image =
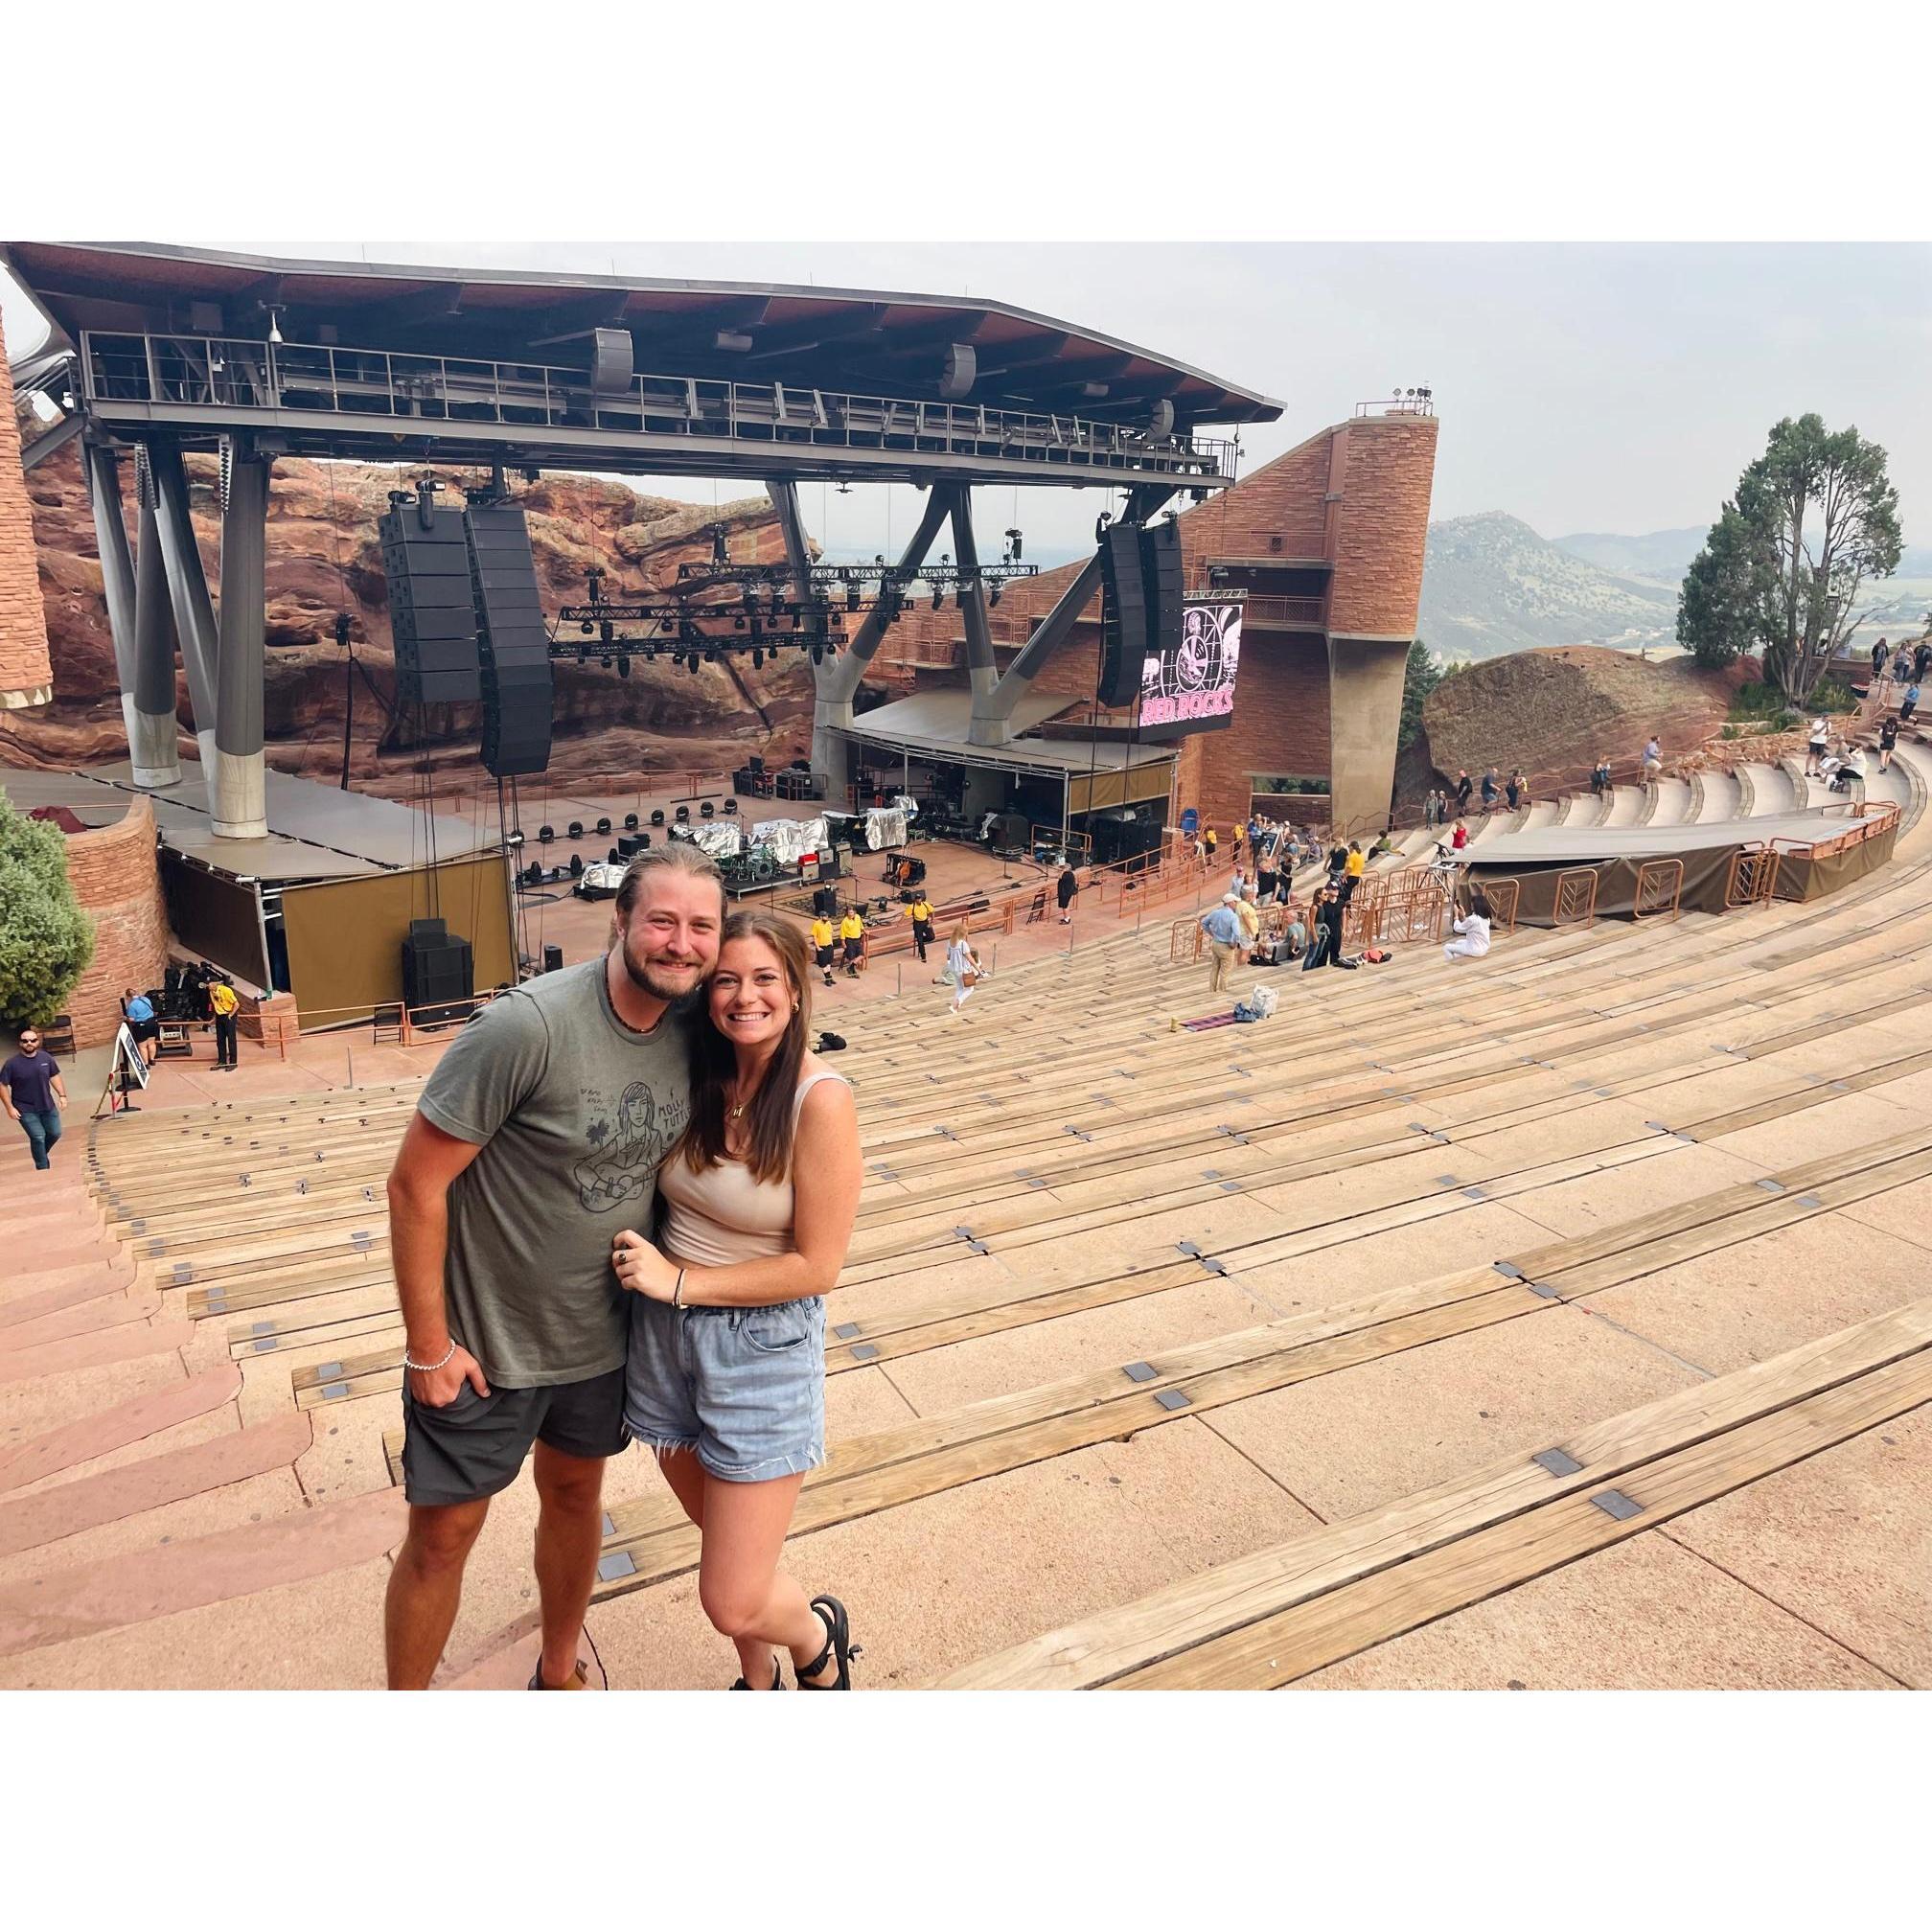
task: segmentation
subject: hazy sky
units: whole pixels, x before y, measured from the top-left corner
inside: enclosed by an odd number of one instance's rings
[[[1888,448],[1909,541],[1932,542],[1932,249],[1921,245],[1313,243],[1220,244],[732,242],[488,244],[279,237],[190,238],[251,253],[371,260],[825,284],[995,297],[1100,330],[1274,396],[1285,405],[1282,422],[1243,431],[1247,470],[1395,385],[1431,384],[1442,424],[1433,508],[1437,518],[1507,509],[1547,536],[1706,524],[1778,417],[1816,409],[1835,427],[1851,422]],[[856,488],[846,498],[813,488],[803,494],[812,532],[833,546],[885,547],[884,492]],[[1039,546],[1085,543],[1101,500],[1095,492],[1022,491],[1018,520]],[[1014,514],[1011,491],[983,492],[976,512],[984,548]],[[36,330],[14,289],[0,289],[12,353],[21,354]],[[908,491],[894,492],[890,534],[902,541],[917,510]],[[702,498],[702,487],[679,481],[664,493]]]

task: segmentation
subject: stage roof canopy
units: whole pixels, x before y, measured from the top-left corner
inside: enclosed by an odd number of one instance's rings
[[[266,337],[272,321],[288,341],[330,339],[368,349],[505,361],[589,363],[595,330],[627,330],[639,367],[704,378],[933,399],[952,345],[971,345],[977,361],[972,402],[1120,422],[1164,398],[1184,424],[1235,424],[1276,420],[1282,408],[1275,400],[1103,333],[990,299],[785,285],[288,260],[144,242],[0,242],[0,256],[60,336],[75,347],[84,331]]]

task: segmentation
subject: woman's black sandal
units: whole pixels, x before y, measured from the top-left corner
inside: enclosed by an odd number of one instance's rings
[[[852,1661],[862,1655],[862,1646],[851,1643],[848,1614],[841,1602],[830,1595],[811,1599],[810,1607],[820,1616],[828,1630],[828,1641],[818,1656],[802,1670],[794,1666],[798,1690],[851,1690],[850,1668]],[[807,1681],[817,1676],[837,1655],[839,1676],[834,1684],[820,1685]]]
[[[775,1690],[783,1689],[782,1676],[782,1665],[778,1656],[773,1652],[773,1683],[770,1688]],[[729,1687],[731,1690],[748,1690],[750,1688],[745,1677],[741,1676]]]

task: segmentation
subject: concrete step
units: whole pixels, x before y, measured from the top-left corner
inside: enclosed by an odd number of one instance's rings
[[[1684,823],[1690,804],[1690,788],[1686,780],[1670,777],[1661,777],[1654,789],[1654,798],[1647,823],[1653,826],[1667,826]]]

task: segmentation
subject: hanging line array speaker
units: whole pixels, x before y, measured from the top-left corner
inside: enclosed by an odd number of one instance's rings
[[[462,524],[452,508],[438,514],[432,503],[407,498],[394,502],[380,520],[380,546],[388,586],[399,703],[474,702],[481,695],[475,612],[470,551]]]
[[[518,504],[505,502],[473,505],[465,512],[483,709],[483,762],[493,776],[507,777],[541,773],[549,763],[554,692],[549,649],[524,512]]]
[[[1140,692],[1145,659],[1161,651],[1178,649],[1184,629],[1184,573],[1179,525],[1170,520],[1151,526],[1124,523],[1110,525],[1102,534],[1103,613],[1099,700],[1108,708],[1129,709]]]

